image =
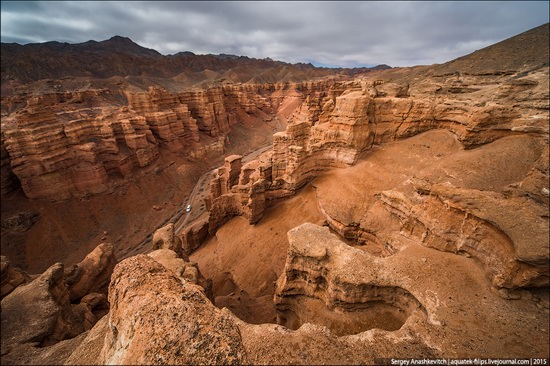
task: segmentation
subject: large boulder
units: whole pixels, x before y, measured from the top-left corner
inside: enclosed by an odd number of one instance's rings
[[[216,308],[205,296],[200,287],[175,277],[172,272],[149,256],[137,255],[123,261],[116,266],[109,289],[109,301],[111,306],[109,318],[109,328],[99,360],[101,364],[234,364],[244,363],[244,351],[239,330],[232,317],[225,312]]]
[[[13,348],[26,343],[31,343],[38,346],[46,346],[56,343],[61,340],[74,337],[84,331],[84,318],[94,316],[72,306],[69,297],[69,292],[63,280],[63,264],[56,263],[34,280],[28,284],[17,288],[3,299],[1,303],[2,309],[1,315],[2,335],[1,339],[2,355],[9,353]]]

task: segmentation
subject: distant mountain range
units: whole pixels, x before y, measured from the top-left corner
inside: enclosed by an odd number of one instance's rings
[[[185,86],[222,82],[247,83],[298,82],[314,78],[335,75],[351,76],[378,70],[393,69],[387,65],[380,65],[370,68],[325,68],[302,63],[292,64],[267,58],[259,59],[242,56],[219,54],[198,55],[188,51],[165,56],[154,50],[140,46],[127,37],[115,36],[107,40],[98,42],[92,40],[77,44],[50,42],[21,45],[16,43],[1,43],[1,70],[2,94],[16,85],[25,84],[44,79],[58,79],[68,77],[87,77],[95,79],[105,79],[113,77],[126,77],[155,80],[153,84],[163,80]],[[436,73],[452,73],[456,72],[477,73],[500,71],[521,68],[525,63],[537,67],[548,65],[549,59],[548,36],[549,24],[547,23],[528,31],[472,53],[439,65],[432,65],[429,69]],[[410,78],[414,73],[396,68],[388,71],[399,73],[407,72]],[[416,72],[427,72],[424,68]]]
[[[155,50],[142,47],[126,37],[115,36],[107,40],[98,42],[92,40],[77,44],[50,42],[21,45],[16,43],[1,43],[1,77],[2,83],[9,80],[24,83],[45,79],[56,79],[66,77],[82,77],[105,78],[116,76],[143,76],[159,78],[198,79],[195,74],[207,71],[214,72],[213,76],[228,79],[234,82],[261,82],[294,81],[340,73],[349,75],[390,68],[386,65],[380,65],[373,68],[337,69],[316,67],[310,64],[294,64],[268,59],[258,59],[240,56],[222,54],[218,55],[197,55],[191,52],[183,52],[165,56]]]

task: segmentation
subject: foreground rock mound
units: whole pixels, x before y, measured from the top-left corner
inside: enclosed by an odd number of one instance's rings
[[[499,292],[493,291],[470,258],[434,250],[410,241],[398,253],[382,258],[352,247],[340,240],[326,228],[305,223],[289,232],[289,250],[284,274],[279,280],[276,299],[281,321],[294,329],[274,324],[250,324],[239,319],[226,309],[219,310],[206,297],[203,289],[182,278],[167,268],[168,262],[162,265],[151,257],[140,255],[125,260],[116,267],[110,290],[111,313],[108,321],[98,322],[68,360],[70,364],[88,363],[111,364],[249,363],[254,364],[370,364],[383,357],[450,358],[512,355],[516,357],[543,357],[547,352],[548,333],[543,325],[549,316],[539,308],[549,305],[543,295],[525,291],[513,301],[504,299]],[[466,283],[469,291],[456,292]]]
[[[111,305],[109,325],[104,347],[99,360],[101,364],[243,364],[244,352],[239,330],[230,316],[214,307],[204,295],[202,288],[187,282],[183,283],[162,265],[151,258],[143,255],[138,255],[122,262],[115,268],[109,294],[109,301]]]

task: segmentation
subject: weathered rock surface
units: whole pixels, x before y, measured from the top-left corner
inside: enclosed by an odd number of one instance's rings
[[[297,326],[306,321],[326,326],[335,333],[345,331],[349,334],[359,331],[356,327],[366,324],[359,321],[345,323],[351,316],[359,318],[362,312],[372,316],[377,313],[376,305],[384,304],[398,307],[402,310],[397,313],[405,317],[405,321],[397,323],[399,330],[386,333],[397,336],[403,332],[414,334],[419,343],[428,344],[435,358],[440,353],[454,357],[468,357],[485,352],[492,354],[527,354],[526,348],[530,348],[543,355],[549,349],[542,342],[518,338],[515,342],[510,339],[504,342],[510,345],[517,341],[518,347],[504,350],[500,341],[493,337],[495,331],[513,338],[520,334],[506,333],[506,329],[516,327],[509,322],[523,322],[527,313],[541,320],[549,315],[539,311],[531,300],[524,302],[511,302],[500,297],[497,292],[488,290],[488,284],[481,272],[472,268],[476,266],[471,259],[431,250],[411,241],[403,245],[401,251],[383,259],[352,247],[340,240],[326,228],[305,224],[288,232],[289,249],[285,271],[279,280],[276,295],[279,310],[285,322],[294,321]],[[391,327],[391,311],[385,310],[375,316],[376,328]],[[356,336],[340,337],[339,340],[363,339],[383,334],[379,330],[362,332]],[[537,321],[523,324],[521,332],[528,334],[539,334]],[[478,342],[468,341],[466,334],[460,334],[474,326]],[[377,351],[384,348],[384,340],[378,339],[371,344]],[[458,295],[455,290],[466,282],[473,291],[462,291]],[[422,357],[421,353],[411,350],[408,357]],[[499,320],[503,313],[509,314],[506,321]],[[522,310],[515,314],[513,310],[516,306]],[[321,300],[322,304],[315,305],[315,299]],[[540,336],[547,337],[547,333],[542,332]],[[370,299],[376,301],[369,306]]]
[[[174,234],[174,223],[170,223],[155,231],[153,235],[152,242],[152,250],[161,249],[168,249],[175,252],[176,254],[181,255],[182,251],[182,242],[180,238]]]
[[[79,344],[72,348],[70,355],[62,360],[64,365],[99,365],[99,356],[102,350],[107,332],[109,331],[109,316],[105,316],[100,319],[92,329],[82,334],[76,338],[81,338]]]
[[[205,278],[201,273],[196,263],[190,262],[188,258],[184,258],[178,257],[177,253],[172,250],[166,249],[157,249],[147,255],[152,258],[174,274],[173,275],[185,282],[189,282],[193,284],[198,285],[203,288],[206,296],[210,299],[212,298],[212,285],[211,280]]]
[[[0,280],[1,282],[1,297],[2,299],[11,292],[17,287],[28,282],[30,282],[31,278],[28,274],[12,266],[6,256],[1,256]]]
[[[384,272],[379,269],[361,261],[361,256],[342,242],[325,227],[321,227],[311,224],[304,224],[288,232],[289,248],[284,274],[279,278],[275,294],[275,302],[278,314],[278,322],[292,329],[298,329],[302,324],[310,322],[326,326],[339,336],[358,333],[374,328],[393,330],[399,329],[413,313],[426,311],[423,305],[408,291],[397,285],[398,281],[382,277]]]
[[[208,219],[203,219],[196,222],[184,229],[179,235],[181,241],[182,253],[187,256],[188,256],[199,247],[204,241],[208,234],[208,230],[209,226]]]
[[[120,262],[115,269],[109,293],[111,308],[109,316],[109,328],[100,357],[100,364],[232,364],[243,363],[245,355],[239,330],[230,316],[214,307],[205,296],[200,288],[188,282],[184,283],[176,278],[170,271],[150,257],[138,255]]]
[[[71,338],[83,332],[88,318],[94,319],[94,315],[86,308],[79,307],[70,303],[68,290],[63,280],[63,264],[57,263],[30,283],[18,287],[8,295],[2,299],[2,352],[3,358],[20,345],[27,344],[34,346],[48,346],[56,343],[64,339]]]
[[[65,281],[68,286],[71,301],[79,300],[89,293],[102,293],[106,296],[112,273],[117,262],[114,252],[113,244],[109,243],[104,243],[99,245],[79,263],[69,268],[65,272]]]
[[[402,141],[389,144],[370,153],[367,158],[350,169],[332,172],[315,181],[320,210],[332,228],[356,246],[381,257],[391,255],[400,250],[407,238],[432,248],[476,258],[494,286],[510,288],[548,285],[548,267],[545,260],[548,250],[548,228],[547,207],[543,202],[531,198],[516,187],[537,162],[543,149],[537,140],[526,136],[510,136],[474,149],[463,150],[450,133],[439,130],[430,131]],[[478,168],[474,171],[464,167],[466,162]],[[330,184],[334,179],[342,183],[337,186]],[[534,191],[540,191],[545,187],[541,184]]]
[[[269,123],[277,113],[285,116],[286,100],[298,94],[299,100],[322,93],[334,80],[323,80],[313,83],[291,84],[287,83],[216,86],[175,92],[158,85],[136,87],[123,81],[84,88],[66,80],[46,82],[45,91],[37,92],[30,85],[28,91],[2,98],[2,194],[11,193],[19,184],[30,199],[64,200],[74,196],[78,198],[113,191],[115,181],[129,179],[134,172],[154,164],[161,151],[182,152],[199,159],[201,152],[222,144],[237,124],[242,124],[251,119]]]
[[[109,98],[111,91],[103,89],[77,92],[54,93],[27,97],[26,106],[2,118],[2,125],[5,147],[9,154],[11,168],[28,198],[43,198],[55,200],[66,199],[72,196],[80,197],[109,191],[109,176],[127,177],[135,167],[143,167],[150,164],[158,154],[157,144],[146,123],[145,118],[118,108],[117,104],[98,107],[93,103],[105,105],[105,99]],[[82,100],[87,100],[86,104],[82,105]]]
[[[2,364],[9,365],[62,365],[71,356],[73,352],[82,342],[88,333],[85,332],[73,338],[61,341],[53,345],[45,347],[37,347],[32,344],[26,343],[12,349],[10,353],[6,355],[2,355]]]

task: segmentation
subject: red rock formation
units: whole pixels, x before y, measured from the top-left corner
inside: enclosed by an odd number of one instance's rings
[[[125,176],[135,167],[148,165],[158,152],[151,134],[148,141],[145,132],[145,121],[128,115],[123,111],[121,116],[113,107],[99,108],[83,108],[65,112],[61,95],[47,95],[43,97],[32,97],[27,102],[27,107],[3,119],[4,144],[10,156],[10,162],[13,172],[19,179],[23,189],[29,198],[46,198],[54,200],[65,199],[71,197],[104,192],[109,189],[110,176],[117,175]]]
[[[182,252],[182,243],[181,239],[174,234],[174,223],[170,223],[155,231],[153,235],[152,242],[152,250],[163,249],[168,249],[173,251],[181,256]]]
[[[188,258],[179,256],[175,251],[168,249],[157,249],[147,255],[156,261],[161,264],[184,283],[188,282],[202,287],[205,295],[210,299],[212,299],[212,281],[204,277],[201,273],[196,263],[190,262]]]
[[[102,243],[95,248],[92,252],[88,254],[84,260],[65,271],[65,281],[68,286],[71,301],[80,300],[87,294],[92,293],[103,293],[106,297],[108,286],[110,282],[112,273],[117,261],[114,255],[114,249],[112,244],[108,243]]]
[[[180,232],[179,236],[181,240],[182,253],[187,256],[191,254],[195,250],[203,243],[208,234],[208,230],[209,226],[207,219],[197,221],[182,231],[184,232]]]
[[[243,362],[244,354],[238,329],[231,317],[216,308],[207,300],[200,287],[187,282],[183,283],[171,274],[169,270],[148,256],[138,255],[123,261],[116,267],[109,293],[109,301],[111,305],[109,326],[100,358],[100,364],[150,364],[154,363],[173,364],[201,364],[215,362],[226,364],[239,364]],[[158,306],[159,301],[164,305]],[[162,332],[158,332],[159,326]]]
[[[28,282],[31,280],[30,276],[24,272],[12,266],[11,265],[7,257],[1,255],[1,264],[0,275],[1,285],[0,298],[2,299],[16,288],[19,286]]]
[[[275,299],[278,315],[278,323],[297,330],[302,324],[309,322],[326,326],[339,336],[357,333],[374,328],[398,330],[414,312],[426,312],[424,306],[408,291],[398,286],[392,281],[387,282],[381,278],[373,278],[372,268],[361,263],[358,256],[356,263],[349,262],[347,251],[353,250],[342,242],[325,227],[321,227],[311,224],[304,224],[288,232],[289,248],[284,273],[278,280]]]
[[[2,187],[4,194],[14,190],[19,182],[28,198],[59,200],[108,192],[112,190],[114,181],[130,177],[135,170],[145,167],[155,162],[161,149],[184,152],[199,158],[202,151],[220,143],[223,151],[223,143],[234,126],[249,118],[271,122],[290,90],[296,91],[299,99],[307,98],[312,99],[324,91],[333,81],[325,80],[316,83],[300,84],[274,84],[230,85],[176,92],[171,92],[159,86],[152,86],[145,92],[138,92],[124,84],[102,89],[71,90],[61,93],[56,88],[41,95],[21,94],[1,99],[6,114],[2,119]],[[215,140],[201,140],[201,135]]]
[[[219,170],[220,177],[215,177],[212,184],[210,215],[210,231],[214,230],[234,215],[244,215],[252,224],[258,221],[270,200],[291,194],[324,171],[336,167],[353,166],[374,144],[382,145],[430,130],[443,129],[450,131],[466,149],[487,148],[476,150],[476,165],[485,166],[478,158],[501,163],[498,153],[505,144],[533,146],[528,158],[530,162],[538,161],[538,169],[529,164],[529,179],[522,167],[515,166],[505,173],[505,165],[483,168],[467,178],[464,171],[457,171],[450,181],[456,181],[455,191],[468,196],[469,205],[491,206],[477,209],[475,214],[458,203],[449,203],[450,197],[457,197],[458,193],[434,194],[438,197],[430,204],[426,202],[421,211],[428,212],[436,207],[439,201],[447,202],[445,206],[461,207],[458,214],[440,229],[422,229],[415,223],[408,230],[425,233],[417,235],[414,239],[424,241],[427,236],[432,243],[427,245],[444,250],[457,252],[455,240],[444,234],[443,243],[435,244],[437,233],[447,233],[449,227],[465,225],[460,215],[466,213],[478,224],[470,224],[479,231],[486,224],[485,235],[472,239],[476,244],[468,250],[472,256],[484,256],[483,262],[494,285],[500,287],[546,286],[548,282],[548,267],[543,263],[547,256],[542,254],[548,246],[547,217],[542,213],[548,210],[547,164],[548,134],[548,109],[539,104],[548,96],[548,85],[541,82],[549,73],[546,67],[520,77],[501,76],[487,80],[487,75],[471,76],[460,80],[460,89],[454,76],[427,78],[419,84],[411,84],[405,87],[389,81],[358,80],[353,82],[334,84],[326,97],[318,100],[315,108],[304,102],[285,131],[274,134],[272,156],[242,166],[239,183],[232,182],[227,186],[226,168]],[[519,205],[520,199],[510,199],[510,193],[521,186],[523,181],[529,182],[529,190],[522,193],[536,199],[536,203],[521,205],[527,207],[524,216],[531,226],[512,224],[511,218],[495,219],[504,207]],[[396,198],[389,199],[389,193],[377,192],[383,201],[403,222],[409,219],[417,223],[423,215],[412,209],[410,192]],[[345,237],[369,241],[374,229],[363,228],[357,223],[342,224],[327,214],[327,221]],[[534,232],[537,250],[534,256],[523,254],[525,232]],[[484,179],[495,182],[504,176],[515,177],[507,182],[516,186],[504,189],[482,183]],[[420,226],[440,225],[440,218],[448,215],[432,213],[433,217]],[[492,249],[479,247],[482,237],[495,244]],[[373,239],[381,246],[392,252],[391,245]],[[498,239],[502,230],[510,239]],[[505,249],[496,244],[509,241]],[[450,167],[458,167],[459,163],[452,163]],[[494,169],[500,169],[499,178]],[[462,167],[469,163],[461,160]],[[515,108],[509,107],[513,99]],[[319,114],[319,104],[324,105]],[[492,215],[486,210],[496,210]],[[502,152],[510,155],[510,149]],[[460,242],[472,240],[461,238]]]

